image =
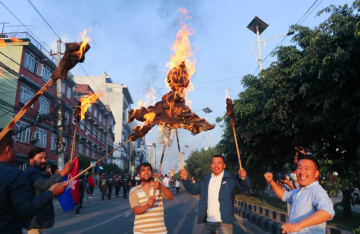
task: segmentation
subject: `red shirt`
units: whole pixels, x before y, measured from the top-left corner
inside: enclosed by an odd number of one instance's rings
[[[94,178],[91,176],[87,179],[87,181],[90,187],[91,186],[95,186]]]

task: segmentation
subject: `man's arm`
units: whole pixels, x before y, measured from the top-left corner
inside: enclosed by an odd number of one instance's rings
[[[129,200],[131,208],[132,206],[132,211],[133,211],[135,215],[139,215],[144,213],[150,208],[154,206],[156,199],[156,197],[154,196],[152,196],[149,198],[147,203],[141,206],[140,206],[138,197],[137,196],[133,189],[135,188],[133,188],[131,192],[130,190]]]
[[[180,172],[181,179],[182,179],[185,190],[191,194],[195,195],[201,193],[202,181],[194,184],[192,184],[190,179],[189,181],[187,178],[187,173],[185,169],[181,169]]]
[[[163,185],[158,181],[155,181],[153,186],[154,190],[160,189],[161,191],[168,200],[173,200],[173,196],[172,192]]]
[[[264,176],[267,182],[272,188],[274,192],[279,199],[283,199],[282,198],[285,192],[281,187],[277,185],[273,179],[273,174],[269,172],[268,172],[264,174]]]
[[[317,211],[311,215],[303,219],[297,223],[285,223],[282,227],[283,231],[281,232],[284,233],[298,232],[303,228],[315,225],[328,221],[332,216],[327,211],[323,210],[319,210]]]

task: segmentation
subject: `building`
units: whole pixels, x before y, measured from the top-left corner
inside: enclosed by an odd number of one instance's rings
[[[147,144],[146,144],[148,155],[148,160],[147,160],[155,170],[156,166],[156,144],[154,143],[149,143]]]
[[[0,106],[0,128],[5,127],[13,117],[34,95],[50,78],[53,72],[56,68],[57,61],[46,49],[26,32],[16,33],[2,33],[0,37],[5,44],[1,44],[0,59]],[[18,153],[16,159],[16,163],[21,167],[25,167],[28,151],[35,146],[43,148],[47,154],[48,162],[57,164],[57,117],[56,113],[59,108],[56,97],[56,84],[53,84],[31,107],[21,119],[17,123],[13,130],[16,134]],[[85,149],[89,147],[89,157],[98,157],[111,149],[114,137],[112,132],[114,123],[112,114],[108,107],[101,103],[96,103],[96,107],[102,115],[104,119],[110,119],[99,121],[100,116],[91,111],[87,116],[86,123],[91,122],[91,129],[97,129],[91,131],[89,136],[86,132],[77,134],[77,140],[75,146],[76,152],[80,152],[81,148]],[[78,100],[74,94],[74,90],[77,85],[70,72],[66,80],[62,81],[61,91],[62,95],[61,100],[63,134],[62,137],[64,148],[65,162],[69,160],[71,151],[72,139],[75,126],[74,118],[74,110]],[[13,42],[8,38],[15,38],[21,39],[21,42]],[[82,141],[86,142],[81,146]],[[103,140],[105,135],[107,140]]]
[[[75,81],[80,84],[87,84],[97,93],[101,93],[103,96],[99,99],[106,105],[110,106],[116,123],[114,129],[115,136],[114,149],[127,140],[132,131],[130,125],[127,124],[128,116],[128,112],[131,108],[131,104],[133,104],[133,101],[129,92],[128,87],[122,84],[113,83],[111,78],[105,71],[102,76],[74,76]],[[114,152],[113,156],[114,158],[114,162],[121,168],[125,170],[129,170],[130,158],[130,151],[131,145],[127,144],[118,150]]]
[[[109,153],[113,151],[113,145],[115,137],[113,132],[115,123],[114,118],[110,109],[109,106],[105,106],[99,99],[98,101],[90,106],[85,114],[85,118],[80,121],[77,131],[76,136],[74,148],[74,152],[78,154],[83,155],[95,161],[99,159]],[[95,92],[89,87],[91,86],[84,84],[78,84],[75,90],[74,95],[76,100],[80,100],[81,97],[85,97]],[[112,154],[106,158],[106,163],[113,163]],[[72,131],[72,135],[74,134]]]

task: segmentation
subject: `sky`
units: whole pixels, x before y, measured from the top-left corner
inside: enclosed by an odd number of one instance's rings
[[[179,129],[179,138],[184,161],[189,157],[192,150],[199,150],[207,146],[209,137],[209,144],[212,148],[221,140],[223,130],[220,123],[216,123],[215,118],[225,115],[225,89],[229,90],[229,97],[234,99],[243,89],[241,82],[242,77],[248,74],[257,75],[259,71],[256,59],[251,52],[258,53],[255,34],[246,27],[256,15],[270,26],[260,36],[261,40],[288,33],[290,26],[297,23],[313,28],[330,15],[326,14],[316,17],[317,12],[331,4],[340,5],[353,2],[348,0],[303,0],[299,1],[279,0],[159,0],[123,0],[91,1],[79,0],[75,1],[57,0],[0,0],[0,22],[10,22],[4,26],[4,32],[21,32],[30,30],[36,38],[56,51],[56,40],[60,37],[63,42],[79,42],[79,33],[85,29],[92,30],[87,34],[91,39],[91,49],[87,52],[85,62],[71,70],[72,74],[78,76],[101,76],[105,70],[115,83],[121,83],[128,87],[134,103],[132,107],[136,107],[138,101],[145,98],[144,93],[151,87],[155,90],[156,102],[169,91],[165,84],[167,69],[164,65],[170,60],[171,48],[177,31],[181,29],[178,8],[186,8],[191,18],[184,22],[196,32],[190,38],[191,47],[196,51],[196,71],[191,79],[195,89],[187,95],[187,99],[192,101],[191,110],[201,117],[206,118],[203,108],[209,107],[213,112],[208,115],[209,122],[217,125],[213,130],[193,136],[187,130]],[[277,45],[292,45],[291,36],[267,41],[261,44],[261,57],[266,59],[263,63],[263,68],[268,67],[277,58],[268,56]],[[167,148],[162,169],[164,173],[173,168],[178,160],[176,139],[171,148]],[[157,142],[158,132],[156,127],[146,135],[147,143]],[[162,145],[157,145],[157,164],[159,163],[162,149]]]

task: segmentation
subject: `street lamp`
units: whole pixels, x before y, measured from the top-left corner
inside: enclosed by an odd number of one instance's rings
[[[262,70],[262,65],[261,52],[261,48],[260,43],[263,42],[285,36],[293,35],[294,33],[293,31],[289,32],[286,34],[284,34],[261,40],[260,39],[260,35],[269,25],[256,16],[255,17],[252,21],[251,21],[247,27],[250,30],[256,34],[257,34],[257,41],[253,42],[250,47],[251,51],[255,58],[256,62],[260,63],[259,64],[259,69],[261,73]],[[252,48],[255,43],[259,44],[258,45],[258,58],[256,58],[256,56],[252,49]],[[265,44],[264,47],[266,46]]]
[[[208,122],[208,114],[212,112],[213,111],[209,108],[207,107],[202,110],[206,113],[206,119]],[[209,149],[209,131],[207,131],[207,147],[204,149],[207,150]]]

